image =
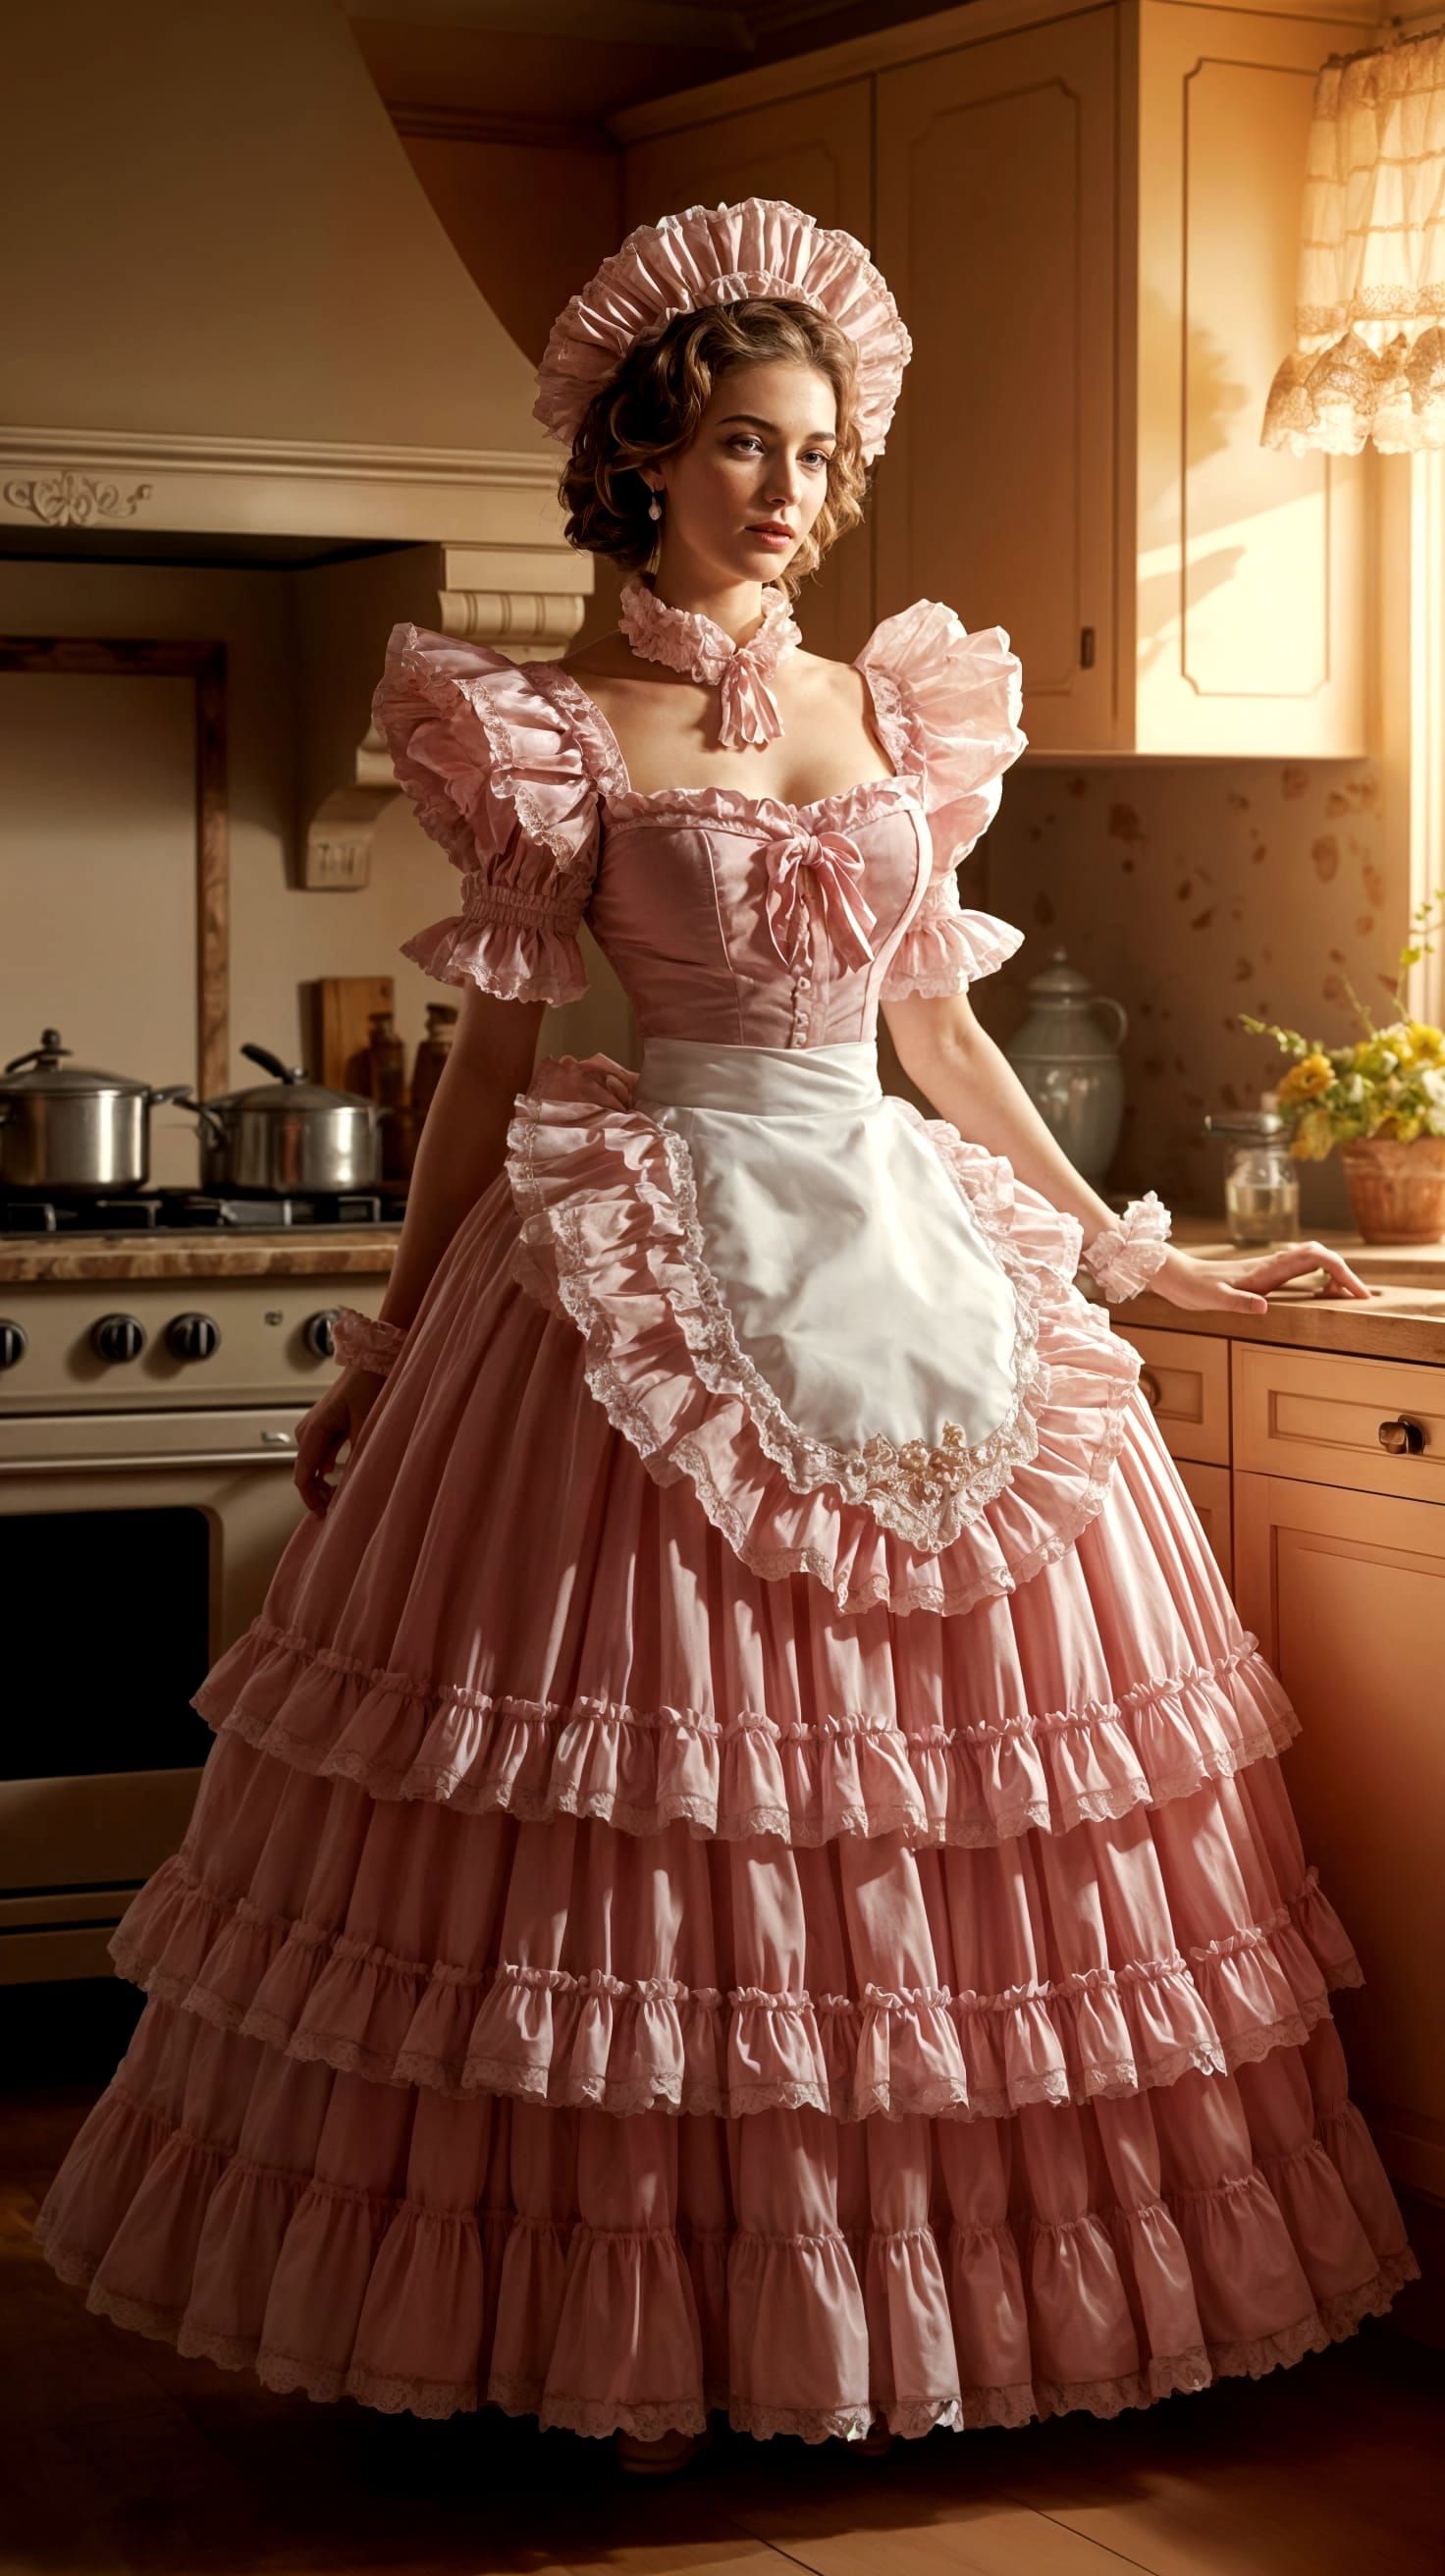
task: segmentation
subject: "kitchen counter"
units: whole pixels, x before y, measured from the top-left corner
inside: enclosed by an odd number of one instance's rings
[[[389,1273],[402,1228],[399,1219],[378,1226],[294,1228],[151,1230],[105,1235],[38,1234],[0,1239],[0,1283],[95,1282],[169,1278],[186,1279]]]
[[[389,1275],[400,1232],[400,1219],[380,1227],[172,1231],[82,1237],[30,1236],[0,1240],[0,1283],[358,1275]],[[1358,1354],[1445,1363],[1445,1243],[1416,1247],[1368,1246],[1349,1233],[1324,1231],[1318,1239],[1337,1249],[1382,1292],[1367,1304],[1326,1299],[1300,1288],[1274,1292],[1265,1316],[1186,1310],[1145,1292],[1116,1311],[1128,1323]],[[1180,1216],[1172,1239],[1205,1260],[1236,1261],[1243,1257],[1207,1218]]]
[[[1181,1329],[1235,1339],[1405,1360],[1445,1363],[1445,1242],[1419,1246],[1368,1245],[1348,1232],[1322,1230],[1312,1238],[1341,1253],[1360,1277],[1381,1290],[1370,1302],[1325,1298],[1301,1286],[1271,1292],[1268,1313],[1258,1315],[1182,1308],[1146,1291],[1116,1309],[1120,1321],[1137,1326]],[[1222,1237],[1218,1221],[1181,1215],[1174,1223],[1172,1240],[1202,1259],[1236,1263],[1248,1257]]]

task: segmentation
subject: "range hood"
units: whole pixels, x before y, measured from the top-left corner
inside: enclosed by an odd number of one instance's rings
[[[435,550],[418,615],[538,657],[561,653],[581,620],[592,567],[563,541],[556,493],[559,453],[532,418],[533,370],[485,302],[431,209],[334,0],[7,0],[0,100],[0,204],[4,205],[7,313],[0,367],[0,548],[8,531],[86,535],[176,555],[175,531],[243,550],[248,540],[317,553],[409,544]]]

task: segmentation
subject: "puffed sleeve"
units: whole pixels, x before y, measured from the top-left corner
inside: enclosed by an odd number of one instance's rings
[[[890,715],[894,754],[919,781],[933,843],[934,867],[921,900],[886,970],[880,990],[882,1000],[958,993],[999,966],[1021,946],[1024,933],[997,917],[961,905],[957,870],[999,810],[1003,773],[1027,746],[1020,725],[1021,667],[1004,630],[997,626],[968,633],[951,608],[924,599],[877,626],[858,658],[873,684],[881,716]]]
[[[456,986],[472,981],[498,998],[569,1002],[588,988],[577,932],[594,880],[598,846],[597,793],[566,719],[519,667],[494,649],[401,623],[392,630],[372,715],[388,747],[396,775],[426,831],[443,847],[461,875],[462,910],[422,929],[401,946],[433,978]]]

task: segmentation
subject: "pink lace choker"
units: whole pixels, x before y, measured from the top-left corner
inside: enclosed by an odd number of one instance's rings
[[[783,734],[782,719],[769,682],[780,663],[802,640],[785,592],[776,583],[763,586],[764,617],[756,633],[740,643],[704,613],[681,609],[659,599],[646,579],[633,573],[621,590],[619,624],[635,653],[721,688],[719,739],[727,747],[760,745]]]

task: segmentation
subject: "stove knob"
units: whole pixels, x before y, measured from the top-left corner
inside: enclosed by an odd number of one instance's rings
[[[183,1360],[191,1361],[209,1358],[219,1347],[221,1336],[215,1320],[203,1312],[183,1312],[171,1319],[166,1328],[167,1346],[172,1355]]]
[[[303,1338],[306,1348],[314,1355],[326,1359],[334,1357],[333,1326],[340,1312],[339,1308],[319,1310],[307,1319],[303,1327]]]
[[[136,1317],[122,1313],[114,1313],[100,1318],[92,1328],[90,1339],[93,1350],[102,1359],[113,1362],[131,1361],[140,1355],[146,1344],[146,1330]]]
[[[17,1365],[24,1356],[28,1345],[26,1333],[20,1324],[10,1319],[0,1317],[0,1368],[8,1368]]]

